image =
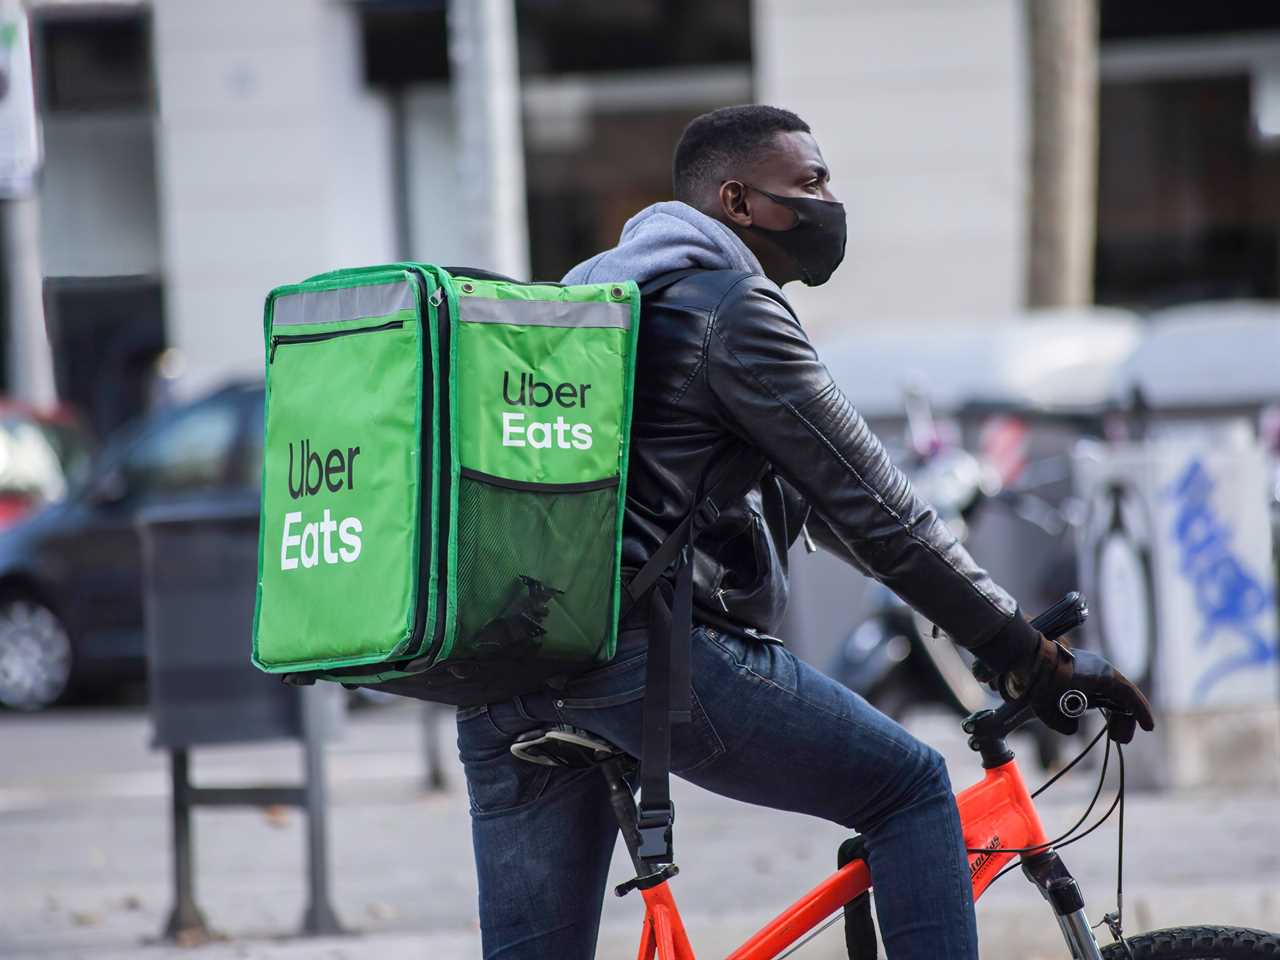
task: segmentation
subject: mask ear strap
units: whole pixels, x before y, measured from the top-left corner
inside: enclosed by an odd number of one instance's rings
[[[776,205],[788,210],[793,216],[794,220],[791,226],[782,230],[760,227],[753,223],[752,227],[770,233],[784,233],[799,226],[801,221],[801,216],[798,210],[787,204],[783,198],[743,181],[733,181],[740,183],[744,188],[744,192],[753,190],[769,199]]]

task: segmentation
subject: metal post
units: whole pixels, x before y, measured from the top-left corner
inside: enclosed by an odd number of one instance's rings
[[[1026,303],[1029,307],[1078,306],[1093,302],[1093,263],[1096,229],[1098,0],[1059,0],[1051,3],[1025,0],[1031,93],[1031,142]]]
[[[424,703],[422,711],[422,727],[426,776],[425,788],[431,792],[440,792],[447,789],[447,780],[443,767],[440,743],[440,729],[443,710],[435,704]]]
[[[462,206],[466,211],[466,255],[474,265],[516,277],[527,277],[529,268],[521,111],[513,0],[449,0],[447,15],[449,54],[459,144],[458,159]]]
[[[56,401],[51,354],[46,333],[42,288],[43,279],[39,233],[39,206],[35,186],[42,158],[35,100],[28,16],[21,0],[0,0],[0,316],[5,326],[7,365],[5,385],[6,392],[36,406],[49,406]]]
[[[211,937],[206,920],[194,901],[191,808],[189,792],[189,755],[186,749],[175,749],[170,752],[171,768],[171,805],[173,837],[174,905],[164,931],[164,936],[187,944],[207,941]]]
[[[412,259],[412,240],[411,221],[412,199],[409,171],[407,97],[405,86],[397,83],[387,93],[391,116],[391,153],[393,200],[393,217],[396,241],[395,256],[402,261]]]
[[[322,740],[326,724],[326,695],[331,692],[329,688],[318,684],[301,689],[303,733],[305,789],[308,833],[308,901],[303,920],[303,933],[315,935],[342,933],[343,929],[331,904],[327,848],[326,790]]]
[[[9,393],[37,406],[48,406],[56,402],[52,358],[46,330],[42,288],[43,284],[39,240],[39,204],[35,196],[0,200],[0,280],[4,302],[3,314],[8,325],[6,350],[8,359],[7,384]]]

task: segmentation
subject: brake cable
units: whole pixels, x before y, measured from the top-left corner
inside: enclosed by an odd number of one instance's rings
[[[1108,738],[1105,750],[1101,773],[1094,795],[1084,813],[1071,827],[1058,837],[1033,846],[1014,848],[1003,847],[989,848],[966,848],[967,853],[986,853],[1033,854],[1042,852],[1048,849],[1066,845],[1092,813],[1102,792],[1109,763],[1111,742]],[[1071,765],[1083,758],[1101,738],[1101,732],[1085,749]],[[1033,797],[1049,787],[1069,766],[1036,791]],[[1007,870],[992,878],[992,884]],[[1107,732],[1104,726],[1102,733]]]
[[[1122,945],[1129,960],[1134,960],[1134,955],[1131,947],[1123,935],[1123,892],[1124,836],[1125,813],[1124,809],[1125,781],[1125,770],[1122,749],[1117,742],[1117,752],[1119,760],[1119,805],[1117,862],[1116,910],[1105,914],[1102,920],[1093,928],[1105,923],[1112,936],[1114,941]]]
[[[1077,834],[1075,832],[1088,817],[1095,805],[1104,785],[1112,740],[1108,740],[1106,751],[1097,789],[1085,813],[1075,825],[1058,839],[1047,845],[1060,849],[1086,837],[1105,823],[1117,809],[1119,810],[1117,856],[1116,910],[1108,913],[1093,928],[1106,924],[1114,939],[1124,947],[1127,956],[1132,960],[1132,950],[1123,936],[1123,868],[1124,834],[1125,769],[1122,746],[1119,742],[1115,742],[1119,771],[1119,779],[1116,797],[1108,808],[1091,827]],[[1084,758],[1108,731],[1110,718],[1107,711],[1100,710],[1104,718],[1103,728],[1077,757],[1032,794],[1033,798],[1041,794]],[[1022,865],[1016,860],[994,876],[988,888],[1006,874]],[[1021,852],[1040,852],[1046,846],[1026,848]]]
[[[1080,754],[1075,757],[1072,761],[1055,774],[1032,793],[1030,798],[1034,799],[1051,787],[1089,754],[1106,732],[1105,726],[1090,742]]]

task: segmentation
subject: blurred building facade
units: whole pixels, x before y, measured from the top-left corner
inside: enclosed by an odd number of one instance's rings
[[[1028,78],[1024,0],[856,0],[626,0],[494,0],[514,16],[509,72],[519,107],[502,149],[519,153],[493,169],[477,170],[455,84],[461,56],[444,0],[251,0],[82,3],[32,2],[37,88],[47,155],[40,196],[45,303],[60,392],[104,431],[148,406],[160,381],[189,394],[230,378],[261,377],[261,302],[268,288],[338,266],[407,258],[491,266],[471,227],[469,187],[522,177],[526,217],[508,226],[526,239],[530,274],[551,278],[613,240],[628,215],[669,195],[670,151],[688,119],[716,106],[755,100],[791,107],[813,124],[850,215],[847,265],[826,288],[794,292],[802,314],[818,335],[848,324],[879,325],[920,317],[1010,315],[1023,304],[1027,222]],[[1141,306],[1205,297],[1276,296],[1280,264],[1280,9],[1273,4],[1130,3],[1102,0],[1096,294],[1099,302]]]

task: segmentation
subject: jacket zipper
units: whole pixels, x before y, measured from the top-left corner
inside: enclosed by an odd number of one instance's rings
[[[350,330],[339,330],[307,334],[287,335],[272,335],[268,362],[273,364],[277,347],[282,344],[317,342],[348,336],[369,333],[380,332],[404,327],[404,320],[387,321],[380,325]]]

